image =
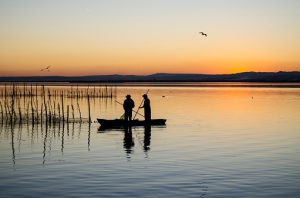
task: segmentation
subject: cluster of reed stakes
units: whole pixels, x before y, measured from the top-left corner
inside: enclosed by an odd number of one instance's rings
[[[22,84],[24,85],[16,84],[5,85],[0,90],[0,112],[1,120],[0,124],[7,123],[13,124],[18,122],[19,123],[46,124],[46,125],[50,124],[76,122],[85,122],[92,123],[91,117],[90,98],[96,98],[111,99],[116,97],[117,92],[117,88],[113,86],[96,86],[84,88],[79,88],[79,86],[72,86],[68,89],[57,90],[53,88],[48,88],[44,85]],[[88,118],[83,118],[79,100],[83,99],[87,99],[88,114]],[[66,104],[66,98],[70,98],[71,104]]]

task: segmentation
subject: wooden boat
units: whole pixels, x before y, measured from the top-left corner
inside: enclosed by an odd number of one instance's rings
[[[113,120],[101,119],[97,119],[101,126],[101,127],[110,128],[126,126],[148,126],[146,125],[155,126],[160,126],[165,125],[166,121],[166,119],[152,119],[152,120],[147,122],[144,120],[136,120],[138,119],[133,120],[130,122],[124,121],[126,120],[118,119]]]

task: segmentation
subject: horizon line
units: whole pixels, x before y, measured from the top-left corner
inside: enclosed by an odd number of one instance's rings
[[[148,76],[161,74],[170,75],[230,75],[246,73],[284,73],[300,72],[300,71],[284,71],[281,70],[277,71],[250,71],[231,73],[216,73],[212,74],[204,73],[175,73],[161,72],[146,74],[120,74],[116,73],[110,74],[97,74],[91,75],[93,74],[79,75],[0,75],[1,79],[3,77],[79,77],[98,76]]]

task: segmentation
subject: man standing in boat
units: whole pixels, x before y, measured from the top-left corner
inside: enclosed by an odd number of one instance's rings
[[[132,119],[132,109],[133,109],[135,105],[133,100],[132,100],[130,95],[127,95],[125,101],[124,99],[123,107],[125,111],[125,121],[131,121]]]
[[[147,95],[148,94],[144,94],[143,96],[144,100],[144,103],[142,107],[140,108],[144,108],[144,114],[145,120],[146,122],[150,122],[151,120],[151,112],[150,101]]]

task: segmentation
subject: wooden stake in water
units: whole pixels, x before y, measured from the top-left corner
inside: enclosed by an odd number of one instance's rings
[[[55,101],[53,102],[54,104],[53,112],[54,110],[53,114],[54,112],[53,118],[54,116],[53,121],[54,125],[56,121],[56,105]]]
[[[13,87],[13,92],[11,96],[11,111],[10,116],[11,124],[13,124],[12,120],[13,122],[14,110],[14,85]]]
[[[90,98],[88,94],[88,109],[89,119],[89,123],[91,123],[91,118],[90,105]]]
[[[33,104],[32,92],[30,98],[31,106],[32,120],[32,125],[34,125],[34,112],[35,114]]]
[[[51,103],[52,102],[48,101],[49,113],[49,122],[51,126],[52,116],[52,110]]]
[[[58,102],[58,111],[59,123],[61,120],[60,108],[60,104]]]
[[[40,113],[41,119],[41,124],[43,124],[43,103],[41,103],[41,109]]]
[[[21,110],[20,99],[18,101],[19,115],[19,122],[22,123],[22,114]]]
[[[44,106],[46,118],[46,126],[48,123],[48,121],[47,108],[45,94],[44,84],[42,87],[42,92],[43,96]]]
[[[75,120],[74,110],[74,107],[72,103],[71,107],[72,109],[72,114],[73,124]]]
[[[65,120],[64,113],[64,97],[62,92],[61,97],[62,106],[62,110],[63,124]]]
[[[69,105],[67,105],[67,123],[69,123]]]
[[[37,123],[39,120],[39,115],[38,111],[39,113],[38,108],[38,88],[36,83],[36,91],[35,89],[36,93],[36,117]]]
[[[3,109],[1,101],[0,100],[1,113],[1,123],[3,123],[3,115],[4,117]]]
[[[82,119],[80,107],[77,99],[77,106],[79,114],[80,120],[80,124],[82,121]]]

